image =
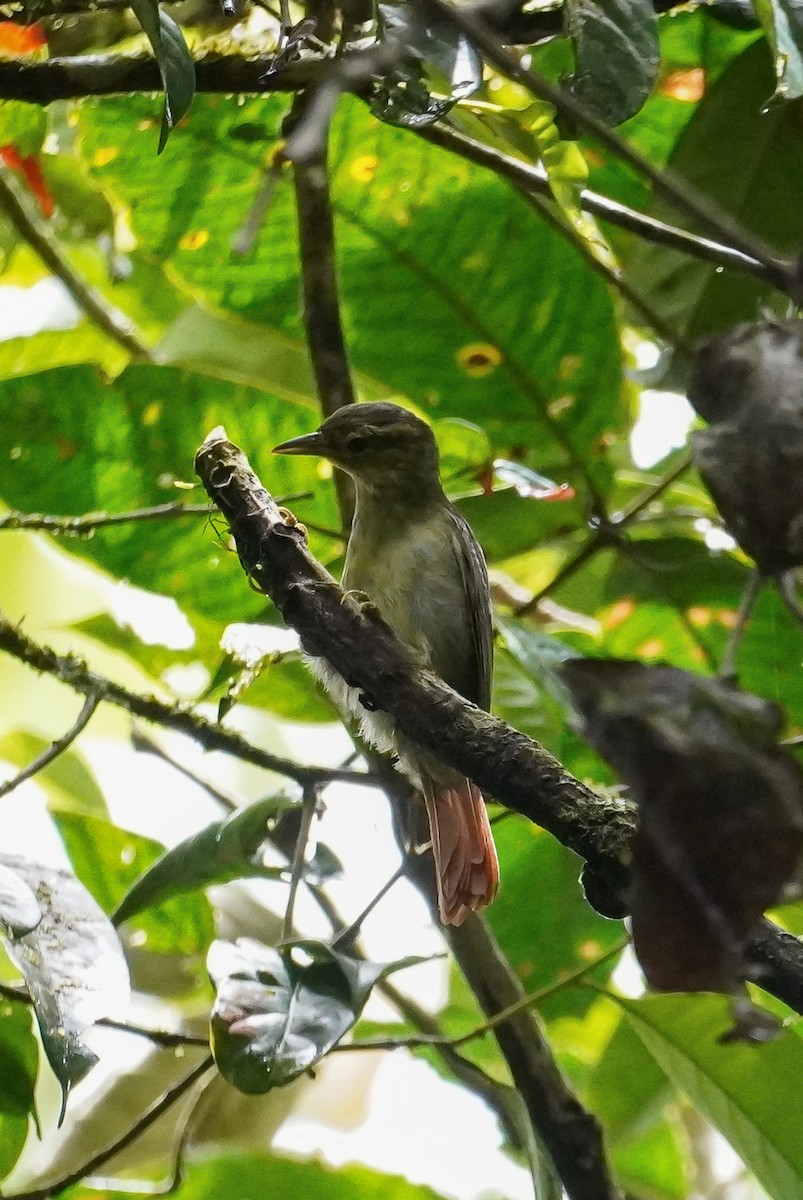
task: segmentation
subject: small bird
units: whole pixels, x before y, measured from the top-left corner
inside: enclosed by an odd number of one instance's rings
[[[492,622],[488,578],[483,553],[466,521],[444,495],[440,480],[438,450],[431,427],[404,408],[389,402],[351,404],[336,411],[316,431],[276,446],[274,453],[322,456],[346,472],[355,480],[356,505],[341,582],[344,590],[364,593],[422,666],[431,669],[465,698],[487,710],[490,705],[492,654]],[[360,719],[363,735],[378,749],[396,754],[401,769],[423,795],[429,820],[441,920],[454,926],[493,900],[499,881],[498,859],[482,793],[473,782],[397,732],[389,715],[362,708],[359,690],[351,687],[325,662],[316,659],[313,667],[342,712]]]

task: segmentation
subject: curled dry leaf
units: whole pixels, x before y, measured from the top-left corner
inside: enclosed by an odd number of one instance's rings
[[[694,432],[692,441],[694,460],[732,534],[765,574],[775,574],[803,564],[803,321],[768,320],[740,325],[699,345],[687,393],[696,411],[709,422],[709,429]]]
[[[560,669],[583,719],[588,740],[610,761],[630,787],[639,806],[639,823],[633,847],[632,919],[635,950],[650,985],[662,991],[716,991],[737,996],[734,1035],[760,1040],[767,1035],[764,1017],[748,1005],[743,991],[745,942],[766,909],[780,900],[803,852],[803,770],[790,754],[776,745],[782,720],[778,707],[715,679],[701,678],[675,668],[621,660],[573,660]]]

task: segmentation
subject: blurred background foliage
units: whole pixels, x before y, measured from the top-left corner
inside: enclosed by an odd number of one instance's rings
[[[704,486],[682,456],[692,414],[683,404],[687,340],[770,310],[786,315],[789,301],[753,275],[697,259],[607,223],[558,229],[503,179],[407,129],[379,121],[362,99],[348,95],[336,108],[329,149],[344,327],[360,398],[396,398],[432,422],[443,453],[445,486],[472,524],[488,556],[498,619],[493,711],[544,744],[578,777],[602,788],[616,781],[573,729],[570,704],[551,670],[568,650],[717,670],[751,567],[727,534]],[[337,574],[344,550],[335,495],[325,468],[304,459],[270,457],[271,446],[315,427],[321,418],[300,315],[298,246],[291,169],[275,167],[289,96],[197,95],[157,158],[159,98],[148,94],[0,106],[1,178],[23,206],[33,238],[0,213],[1,300],[11,329],[23,291],[36,288],[44,327],[0,341],[0,496],[6,511],[60,515],[120,513],[201,497],[191,475],[194,451],[210,428],[221,423],[277,497],[290,496],[316,555]],[[487,920],[526,991],[548,990],[538,1008],[563,1068],[604,1127],[617,1180],[640,1200],[681,1200],[693,1194],[790,1200],[803,1192],[803,1139],[799,1135],[800,1024],[791,1019],[779,1043],[760,1047],[715,1047],[722,1002],[716,998],[602,996],[615,956],[578,984],[557,985],[619,945],[625,930],[591,910],[578,887],[579,859],[514,814],[496,824],[503,885]],[[226,720],[276,752],[334,766],[350,749],[332,711],[264,597],[249,591],[224,533],[200,514],[104,525],[68,538],[3,528],[0,601],[7,616],[61,653],[77,653],[114,682],[214,714],[239,665],[223,645],[232,622],[268,627],[260,674]],[[660,17],[654,78],[642,81],[646,98],[619,131],[653,163],[717,200],[744,228],[781,251],[801,251],[801,101],[776,99],[773,49],[737,4],[718,3]],[[7,848],[68,863],[107,914],[161,850],[222,816],[218,799],[174,771],[172,758],[239,805],[280,792],[297,800],[297,784],[170,740],[133,751],[129,716],[102,708],[84,736],[27,785],[0,800]],[[168,1174],[178,1143],[190,1161],[178,1191],[183,1199],[251,1194],[425,1198],[429,1187],[366,1167],[293,1161],[271,1150],[271,1137],[316,1083],[306,1080],[260,1099],[242,1098],[218,1078],[101,1172],[128,1181]],[[54,1098],[25,1006],[7,1001],[0,1013],[0,1170],[10,1194],[71,1176],[202,1056],[103,1043],[104,1076],[56,1135]],[[126,926],[125,947],[141,1009],[155,1024],[203,1033],[212,995],[202,965],[213,935],[277,937],[285,887],[228,885],[167,898]],[[525,162],[552,140],[549,179],[569,214],[583,184],[641,213],[684,224],[630,168],[543,114],[520,87],[487,70],[480,91],[451,110],[448,125]],[[774,593],[765,592],[748,626],[737,657],[741,684],[786,709],[789,736],[803,732],[800,630]],[[6,656],[1,659],[0,754],[11,777],[75,719],[76,697]],[[170,6],[196,53],[269,52],[276,25],[264,10],[247,6],[233,17]],[[131,16],[119,10],[43,18],[40,58],[136,45]],[[478,1004],[457,970],[429,964],[400,977],[413,996],[424,993],[444,1033],[461,1034],[480,1022]],[[346,875],[330,884],[348,922],[371,896],[373,876],[354,886],[382,801],[360,795],[341,847]],[[431,953],[441,945],[407,890],[392,933],[380,905],[367,926],[376,959]],[[726,1190],[699,1192],[717,1157],[701,1113],[729,1140],[750,1169]],[[78,303],[69,282],[77,277],[137,332],[139,356]],[[573,68],[569,38],[532,46],[532,65],[556,81]],[[386,1002],[357,1023],[357,1035],[413,1033],[415,1025]],[[52,318],[37,234],[53,244],[67,287]],[[324,1123],[371,1078],[342,1072],[319,1106]],[[599,248],[655,315],[655,326],[594,268]],[[574,488],[574,499],[547,502],[527,494],[531,470]],[[465,1048],[493,1077],[507,1082],[505,1063],[488,1037]],[[634,430],[646,421],[651,452],[635,454]],[[243,234],[258,196],[267,202],[251,237]],[[803,907],[779,914],[792,930],[803,926]],[[425,1049],[416,1053],[448,1077],[448,1065]],[[476,1194],[497,1195],[491,1177],[476,1179]],[[327,927],[313,909],[304,915],[317,937]],[[34,1130],[34,1094],[44,1140]]]

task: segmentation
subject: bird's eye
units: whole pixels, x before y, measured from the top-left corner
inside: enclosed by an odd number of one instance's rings
[[[355,434],[348,438],[346,442],[346,448],[350,453],[359,454],[365,451],[369,445],[369,439],[363,435]]]

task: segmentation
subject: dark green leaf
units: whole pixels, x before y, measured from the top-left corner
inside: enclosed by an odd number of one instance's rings
[[[8,1175],[22,1151],[27,1140],[31,1116],[38,1129],[38,1121],[35,1106],[35,1088],[39,1059],[38,1043],[32,1029],[32,1014],[29,1006],[4,1000],[0,1002],[0,1182]]]
[[[657,78],[660,60],[656,16],[651,0],[566,0],[567,27],[574,46],[577,73],[570,80],[571,90],[610,125],[618,125],[639,111],[652,90]]]
[[[116,932],[84,887],[69,873],[38,864],[17,856],[2,855],[2,864],[24,877],[35,892],[43,914],[37,929],[19,938],[7,939],[8,952],[23,976],[34,1005],[45,1052],[63,1092],[62,1116],[70,1090],[97,1062],[97,1056],[81,1041],[82,1032],[102,1016],[120,1014],[128,1002],[129,986],[127,967]]]
[[[195,65],[180,29],[173,19],[160,9],[158,0],[131,0],[131,6],[150,42],[160,70],[164,92],[164,110],[158,152],[162,152],[170,132],[189,109],[195,92]]]
[[[232,814],[225,820],[213,823],[197,834],[164,853],[128,890],[113,915],[113,922],[118,926],[143,910],[181,893],[240,878],[279,878],[283,868],[265,866],[262,852],[268,836],[268,826],[272,819],[289,807],[293,802],[285,796],[274,796],[250,805]]]
[[[213,1053],[223,1076],[243,1093],[257,1094],[288,1083],[309,1069],[333,1048],[356,1022],[374,984],[389,973],[422,960],[410,959],[390,964],[377,964],[351,958],[319,942],[304,941],[284,944],[278,951],[251,939],[238,939],[236,943],[216,941],[210,949],[208,966],[217,994],[211,1020]]]
[[[803,172],[803,153],[794,105],[773,105],[767,112],[766,103],[773,89],[773,63],[764,40],[750,46],[707,92],[677,144],[669,163],[674,174],[717,202],[747,228],[779,251],[797,252],[803,239],[803,210],[789,189],[789,179]],[[740,321],[753,320],[763,306],[775,306],[773,289],[745,273],[722,269],[642,241],[636,248],[631,261],[631,281],[665,320],[691,338],[727,328]],[[660,200],[650,210],[657,217],[679,222],[678,213]]]
[[[38,1064],[38,1046],[31,1027],[31,1010],[27,1005],[4,1000],[0,1004],[0,1113],[10,1116],[26,1117],[35,1110],[35,1088]]]

